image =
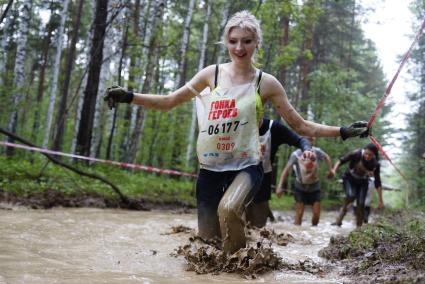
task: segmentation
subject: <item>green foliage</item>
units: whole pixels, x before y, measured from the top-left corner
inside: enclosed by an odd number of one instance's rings
[[[425,217],[422,212],[404,211],[395,211],[387,210],[384,215],[379,217],[374,223],[363,226],[353,231],[346,237],[340,237],[332,238],[328,247],[322,249],[318,254],[329,259],[351,259],[357,263],[357,270],[362,271],[377,265],[392,265],[403,264],[414,270],[418,269],[422,271],[425,270],[425,264],[423,256],[423,252],[425,249]]]
[[[272,0],[264,1],[232,1],[214,0],[209,28],[205,65],[216,64],[220,52],[221,26],[223,15],[227,8],[229,16],[240,10],[247,9],[254,13],[261,22],[263,34],[263,45],[259,53],[257,65],[282,81],[290,101],[305,118],[320,123],[341,126],[360,120],[367,120],[384,90],[386,84],[382,70],[378,62],[376,49],[372,42],[365,39],[359,21],[362,11],[358,1],[311,0],[299,2],[295,0],[285,1]],[[167,94],[174,89],[178,64],[181,60],[180,49],[189,0],[181,1],[166,1],[163,17],[154,30],[148,30],[146,23],[153,18],[153,1],[141,1],[141,9],[137,23],[134,6],[135,1],[121,1],[111,6],[109,11],[111,15],[122,9],[122,13],[113,19],[108,27],[108,37],[113,37],[113,54],[110,65],[102,65],[111,72],[103,85],[108,86],[116,83],[119,75],[122,80],[122,84],[140,92],[147,79],[153,79],[150,88],[145,92]],[[146,111],[136,163],[195,172],[197,168],[196,157],[186,168],[185,159],[191,116],[191,103],[187,103],[168,113]],[[61,9],[61,0],[47,1],[35,1],[26,61],[26,83],[25,96],[20,107],[18,134],[26,138],[30,138],[34,118],[36,90],[39,82],[41,49],[48,26],[44,18],[49,12],[54,13],[50,20],[55,36]],[[68,152],[75,137],[74,128],[76,124],[78,95],[80,90],[85,87],[80,85],[88,64],[90,40],[89,35],[93,20],[94,2],[85,1],[69,93],[66,132],[62,149]],[[5,73],[0,74],[4,81],[0,88],[0,124],[6,126],[10,109],[9,103],[16,47],[18,13],[14,9],[10,13],[13,24],[5,31],[0,31],[0,39],[7,37]],[[205,1],[197,1],[190,28],[190,38],[187,55],[186,78],[187,82],[198,70],[199,51],[205,17]],[[131,115],[126,106],[120,106],[112,148],[112,160],[125,160],[128,150],[126,142],[134,130],[131,126]],[[318,145],[334,160],[350,150],[364,146],[367,140],[351,139],[342,143],[340,139],[318,139]],[[100,157],[104,157],[111,127],[111,112],[104,107],[100,115],[103,123],[100,127]],[[49,51],[49,63],[44,84],[45,90],[39,110],[41,115],[40,121],[44,122],[47,109],[54,49],[53,44]],[[71,1],[65,28],[66,37],[63,47],[62,64],[69,47],[78,1]],[[335,181],[322,180],[324,195],[333,199],[341,193],[341,186]],[[374,135],[380,140],[394,130],[378,118],[373,128]],[[286,162],[288,155],[293,149],[283,146],[278,155],[278,173]],[[157,183],[155,187],[171,192],[182,181],[172,180],[174,184]],[[425,188],[421,173],[409,175],[414,177],[418,188]],[[33,143],[40,145],[45,133],[39,130]],[[133,195],[137,193],[136,187],[132,175],[130,187],[125,186]],[[419,18],[423,10],[419,0],[414,8]],[[128,46],[123,46],[123,34],[128,26]],[[148,32],[152,34],[152,39],[148,47],[143,45]],[[414,135],[409,143],[418,145],[422,137]],[[16,158],[28,159],[31,155],[18,151]],[[414,200],[421,204],[422,192],[417,190]],[[288,20],[288,41],[284,43],[284,29]],[[267,105],[267,112],[273,119],[276,115],[271,106]],[[420,65],[422,61],[419,52],[412,57]],[[154,65],[150,70],[146,66],[148,59],[153,59]],[[122,74],[117,74],[117,67],[122,59]],[[54,113],[55,118],[61,118],[64,114]],[[416,124],[415,131],[419,132],[421,124]],[[390,107],[386,106],[383,112],[390,112]],[[59,77],[58,92],[63,78]],[[418,146],[408,147],[413,150],[418,151]],[[60,74],[64,73],[65,67],[63,63]],[[225,53],[222,62],[227,61]],[[147,175],[140,180],[151,178]],[[121,51],[126,48],[122,58]],[[416,78],[425,78],[419,74]],[[52,182],[47,186],[54,187]]]
[[[43,158],[34,156],[32,161],[21,159],[10,159],[0,156],[0,189],[9,192],[13,192],[21,196],[26,196],[46,190],[53,190],[61,192],[65,194],[77,194],[80,192],[95,192],[110,198],[116,198],[115,194],[109,186],[101,181],[81,176],[59,166],[49,163]],[[132,198],[142,198],[149,201],[158,202],[165,202],[184,203],[191,206],[195,205],[193,187],[193,179],[185,178],[173,178],[169,176],[157,175],[150,173],[136,172],[132,172],[122,169],[105,165],[98,165],[94,167],[87,167],[79,164],[78,168],[83,171],[101,176],[107,179],[117,186],[125,196]]]

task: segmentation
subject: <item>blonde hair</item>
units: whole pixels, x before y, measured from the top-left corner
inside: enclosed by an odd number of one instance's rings
[[[234,14],[229,20],[224,28],[223,37],[222,43],[227,44],[229,40],[229,36],[231,29],[237,27],[248,30],[254,34],[257,43],[257,47],[260,48],[262,43],[262,32],[259,21],[253,14],[246,10],[244,10]]]

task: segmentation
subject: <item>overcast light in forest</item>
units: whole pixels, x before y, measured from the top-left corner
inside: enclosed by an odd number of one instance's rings
[[[422,23],[412,23],[413,16],[409,9],[410,0],[361,0],[361,6],[372,9],[361,19],[366,38],[368,38],[375,42],[379,57],[388,83],[392,79],[396,72],[401,60],[401,56],[405,54],[409,48],[413,40],[413,26],[417,27]],[[406,126],[405,115],[412,111],[412,107],[408,102],[407,97],[408,93],[415,90],[415,84],[408,72],[408,65],[405,65],[397,80],[387,101],[395,103],[390,116],[393,126],[403,128]],[[388,152],[395,155],[402,152],[400,138],[402,133],[397,133],[387,138],[388,146],[384,147]]]

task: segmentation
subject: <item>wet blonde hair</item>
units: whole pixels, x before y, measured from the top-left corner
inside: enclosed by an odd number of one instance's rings
[[[248,30],[254,34],[255,39],[257,43],[257,48],[260,48],[262,43],[262,32],[259,21],[253,14],[246,10],[244,10],[234,14],[229,20],[224,28],[222,44],[223,42],[226,46],[229,40],[229,36],[231,29],[237,27]]]

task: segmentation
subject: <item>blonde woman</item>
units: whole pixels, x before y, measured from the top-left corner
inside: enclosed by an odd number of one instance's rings
[[[263,113],[263,105],[270,99],[276,110],[292,129],[300,135],[322,137],[339,137],[345,138],[367,134],[366,122],[357,122],[348,127],[327,126],[304,120],[289,102],[283,87],[274,76],[262,72],[253,65],[253,59],[262,42],[262,33],[259,22],[249,11],[242,11],[233,15],[226,25],[223,36],[223,42],[228,51],[231,61],[223,64],[209,66],[200,71],[184,86],[165,96],[129,92],[118,86],[110,87],[105,98],[111,108],[118,103],[132,103],[148,108],[167,111],[180,104],[188,102],[196,96],[199,133],[197,144],[197,151],[200,167],[197,183],[198,234],[205,239],[221,237],[223,250],[231,254],[246,245],[244,230],[245,224],[242,217],[244,210],[255,194],[261,183],[263,173],[261,159],[258,126]],[[206,94],[199,93],[208,87],[210,92]]]

